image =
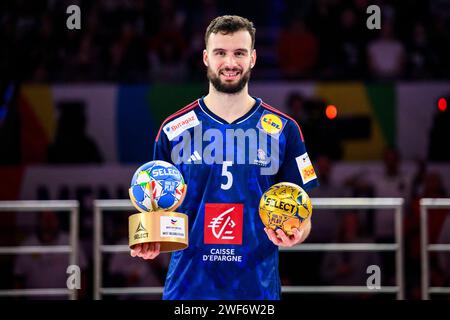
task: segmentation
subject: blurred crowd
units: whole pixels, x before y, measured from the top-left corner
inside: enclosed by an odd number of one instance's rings
[[[240,14],[252,20],[257,28],[256,48],[258,53],[258,67],[252,72],[255,79],[415,79],[448,78],[450,74],[450,41],[449,18],[450,8],[447,1],[404,1],[382,0],[374,1],[360,0],[320,0],[316,1],[272,0],[258,1],[257,10],[253,1],[221,0],[191,0],[187,1],[169,0],[154,1],[134,0],[100,0],[96,1],[78,0],[41,0],[33,1],[20,0],[0,2],[0,72],[5,79],[44,82],[114,81],[127,82],[143,82],[148,81],[171,82],[203,80],[204,76],[201,54],[204,47],[204,33],[207,25],[214,17],[224,14]],[[81,7],[81,30],[70,30],[66,27],[67,7],[75,3]],[[369,14],[365,11],[371,3],[381,7],[381,30],[369,30],[366,25]]]

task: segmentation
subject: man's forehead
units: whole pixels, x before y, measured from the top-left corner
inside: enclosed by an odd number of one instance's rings
[[[231,50],[238,49],[246,49],[250,50],[252,41],[251,37],[248,31],[242,30],[232,33],[224,34],[220,32],[216,33],[211,33],[208,40],[208,49],[214,50],[218,48]]]

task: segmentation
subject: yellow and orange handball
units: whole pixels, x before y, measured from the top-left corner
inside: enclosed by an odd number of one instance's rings
[[[282,182],[272,186],[262,195],[259,206],[259,214],[265,226],[274,230],[281,229],[288,235],[292,235],[291,228],[299,228],[304,221],[310,218],[312,211],[312,206],[311,201],[307,193],[299,186],[295,184],[287,182]]]

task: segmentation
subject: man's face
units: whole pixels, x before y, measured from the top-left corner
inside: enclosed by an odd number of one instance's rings
[[[254,65],[256,60],[256,51],[251,48],[251,37],[248,31],[238,31],[232,34],[213,33],[209,36],[207,48],[203,53],[203,59],[204,63],[207,67],[207,77],[217,91],[232,94],[240,92],[248,82],[250,77],[251,69]]]

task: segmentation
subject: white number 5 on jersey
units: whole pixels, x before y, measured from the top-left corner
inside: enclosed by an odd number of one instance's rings
[[[229,170],[228,172],[228,167],[231,167],[232,165],[232,161],[223,161],[222,172],[222,178],[224,175],[226,179],[226,183],[224,185],[222,182],[221,187],[221,189],[226,190],[230,189],[233,183],[233,176],[231,172]]]

